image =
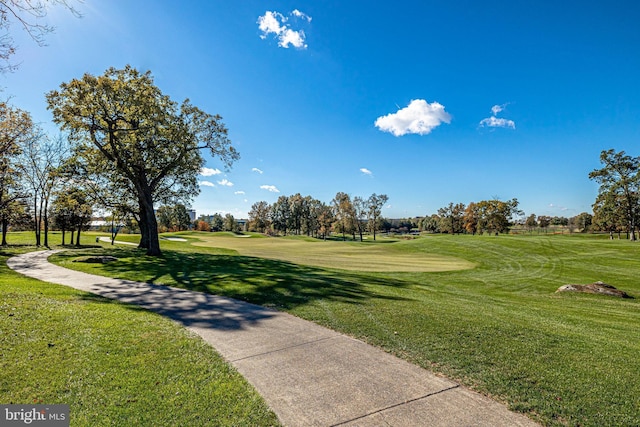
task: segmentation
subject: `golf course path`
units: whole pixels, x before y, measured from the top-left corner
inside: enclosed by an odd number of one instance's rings
[[[25,275],[45,281],[64,285],[142,307],[171,318],[198,334],[228,360],[260,393],[285,426],[537,426],[530,419],[510,411],[503,405],[452,382],[355,339],[282,312],[228,298],[169,287],[109,278],[74,271],[51,264],[46,259],[56,251],[29,252],[9,259],[7,263],[10,268]]]

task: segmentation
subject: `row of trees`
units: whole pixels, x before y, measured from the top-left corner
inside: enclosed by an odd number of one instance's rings
[[[467,233],[471,234],[494,233],[506,233],[517,217],[524,215],[522,211],[518,209],[519,202],[515,199],[503,201],[497,199],[470,203],[466,205],[462,203],[451,203],[447,206],[440,208],[436,214],[422,218],[419,222],[418,227],[421,231],[438,232],[453,234]]]
[[[349,233],[355,241],[357,233],[361,241],[365,231],[371,232],[375,241],[376,233],[381,227],[381,212],[384,205],[388,200],[388,196],[373,194],[367,199],[358,196],[352,197],[346,193],[338,192],[329,205],[310,196],[303,196],[298,193],[291,196],[281,196],[272,204],[262,201],[253,204],[249,213],[248,229],[252,231],[281,233],[285,235],[290,234],[305,234],[310,236],[326,238],[332,231],[342,234],[344,240]]]
[[[35,230],[35,244],[48,246],[48,231],[51,226],[63,230],[63,245],[66,231],[78,232],[78,243],[80,231],[86,227],[91,217],[91,204],[85,193],[71,184],[68,177],[64,173],[64,165],[68,158],[68,147],[63,138],[51,139],[32,121],[29,113],[13,107],[4,102],[0,102],[0,222],[2,229],[2,245],[7,245],[6,235],[9,225]],[[31,221],[31,226],[26,226],[25,221]]]

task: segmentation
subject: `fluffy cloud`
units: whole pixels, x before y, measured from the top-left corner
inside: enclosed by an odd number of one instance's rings
[[[361,172],[366,175],[370,175],[369,176],[373,175],[372,171],[371,171],[366,168],[360,168],[360,172]]]
[[[210,176],[217,175],[222,173],[220,170],[203,167],[200,171],[200,175],[205,176]]]
[[[200,181],[198,182],[199,186],[215,187],[215,184],[211,182],[207,181]]]
[[[295,30],[287,23],[289,18],[278,12],[268,10],[265,14],[259,17],[257,22],[262,33],[260,36],[262,39],[266,39],[268,35],[273,34],[278,40],[278,45],[287,49],[290,45],[300,49],[306,49],[305,38],[305,34],[303,30]],[[296,9],[288,15],[299,19],[303,19],[311,23],[311,17]]]
[[[218,181],[218,184],[223,186],[227,186],[230,187],[234,185],[234,184],[226,179],[221,179],[223,180]]]
[[[256,169],[255,167],[250,170],[253,172],[257,172],[255,173],[263,174],[263,171],[261,169],[257,168]]]
[[[277,187],[273,185],[261,185],[260,188],[266,190],[270,192],[278,193],[280,192],[278,188],[277,190]]]
[[[480,127],[505,128],[515,129],[515,121],[497,117],[498,114],[505,110],[505,109],[508,104],[504,104],[502,105],[494,105],[491,109],[493,115],[490,117],[481,120],[479,124]]]
[[[239,195],[243,195],[246,193],[243,191],[237,191],[235,192],[234,193],[234,194]]]
[[[451,119],[451,115],[446,112],[444,106],[437,102],[429,103],[424,100],[419,99],[417,100],[412,100],[408,106],[388,115],[379,117],[375,122],[375,126],[382,131],[391,133],[396,136],[402,136],[406,134],[415,134],[424,135],[428,134],[436,127],[443,123],[450,123]]]

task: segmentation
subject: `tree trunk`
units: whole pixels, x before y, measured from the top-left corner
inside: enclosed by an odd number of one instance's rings
[[[63,226],[61,231],[62,233],[62,243],[61,243],[63,247],[65,244],[65,231],[66,231],[64,227]]]
[[[40,218],[38,214],[37,194],[34,197],[34,225],[36,242],[36,246],[40,246],[41,244],[40,223]]]
[[[139,201],[139,218],[138,222],[140,230],[141,236],[140,242],[138,248],[143,249],[148,249],[149,245],[148,226],[147,215],[142,203]]]
[[[76,238],[76,246],[80,246],[80,242],[81,232],[82,225],[81,223],[78,227]]]
[[[43,220],[44,228],[44,246],[48,248],[49,248],[48,239],[48,230],[49,224],[47,210],[48,212],[48,199],[46,199],[44,203],[44,214],[43,212],[44,218],[44,222]]]
[[[150,256],[160,256],[161,254],[159,239],[157,222],[153,206],[153,201],[150,189],[146,194],[143,194],[139,201],[146,220],[147,226],[148,245],[146,254]],[[142,218],[142,211],[141,216]]]
[[[5,214],[2,217],[2,241],[1,245],[3,246],[7,246],[7,242],[6,238],[8,225],[8,220]]]

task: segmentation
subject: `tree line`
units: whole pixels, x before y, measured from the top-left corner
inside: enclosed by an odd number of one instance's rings
[[[272,204],[262,200],[253,204],[249,213],[248,229],[255,232],[288,235],[286,234],[305,235],[326,239],[334,231],[342,235],[343,240],[349,234],[354,241],[358,237],[362,242],[365,231],[371,233],[375,241],[377,232],[381,229],[382,209],[388,200],[388,196],[383,194],[373,194],[367,198],[358,196],[352,197],[348,194],[339,191],[329,204],[309,196],[303,196],[299,193],[289,196],[281,196]]]

